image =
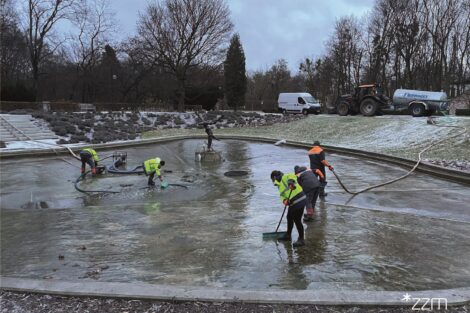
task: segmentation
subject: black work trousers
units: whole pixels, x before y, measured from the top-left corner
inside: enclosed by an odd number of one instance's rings
[[[306,207],[307,209],[307,214],[313,214],[313,210],[315,209],[316,202],[318,198],[320,192],[320,188],[322,187],[318,187],[314,188],[308,192],[305,192],[307,199]]]
[[[289,207],[287,215],[287,224],[288,228],[287,230],[287,234],[290,238],[293,228],[294,223],[295,225],[299,235],[299,239],[304,239],[304,228],[302,222],[302,217],[304,209],[306,204],[306,200],[305,199]]]
[[[82,163],[81,168],[83,174],[85,172],[86,164],[90,164],[89,165],[92,170],[96,165],[94,159],[93,161],[93,156],[89,153],[85,151],[81,151],[80,154],[80,158]]]

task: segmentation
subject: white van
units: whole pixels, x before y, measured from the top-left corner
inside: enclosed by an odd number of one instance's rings
[[[301,113],[305,115],[312,113],[316,114],[320,113],[321,106],[319,101],[312,96],[311,94],[307,93],[280,93],[278,100],[278,108],[280,112],[284,113]]]

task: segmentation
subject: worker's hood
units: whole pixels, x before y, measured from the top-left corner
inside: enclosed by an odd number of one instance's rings
[[[307,170],[308,169],[304,166],[295,166],[294,169],[295,174],[297,174]]]

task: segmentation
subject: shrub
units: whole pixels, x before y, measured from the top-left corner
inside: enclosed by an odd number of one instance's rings
[[[145,125],[151,125],[151,121],[148,119],[144,117],[143,116],[142,121],[144,124]]]
[[[67,135],[67,131],[66,131],[65,127],[59,126],[55,126],[51,128],[53,129],[52,130],[56,135],[61,136],[65,136]]]
[[[74,134],[76,133],[76,129],[75,125],[67,124],[65,127],[65,128],[67,132],[67,133]]]
[[[456,109],[456,111],[455,115],[458,116],[470,116],[470,109]]]
[[[86,141],[87,137],[83,134],[75,134],[71,136],[72,141],[73,140],[76,140],[80,142],[81,141]]]
[[[179,115],[174,118],[174,123],[177,125],[182,125],[186,123],[184,121]]]

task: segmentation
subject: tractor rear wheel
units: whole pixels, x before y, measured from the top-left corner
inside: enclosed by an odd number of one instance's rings
[[[340,116],[344,116],[348,115],[349,111],[349,107],[348,103],[344,102],[340,102],[337,106],[337,111]]]
[[[378,106],[377,102],[372,99],[368,98],[368,99],[363,100],[360,105],[360,111],[362,115],[367,116],[375,116],[378,110]]]

